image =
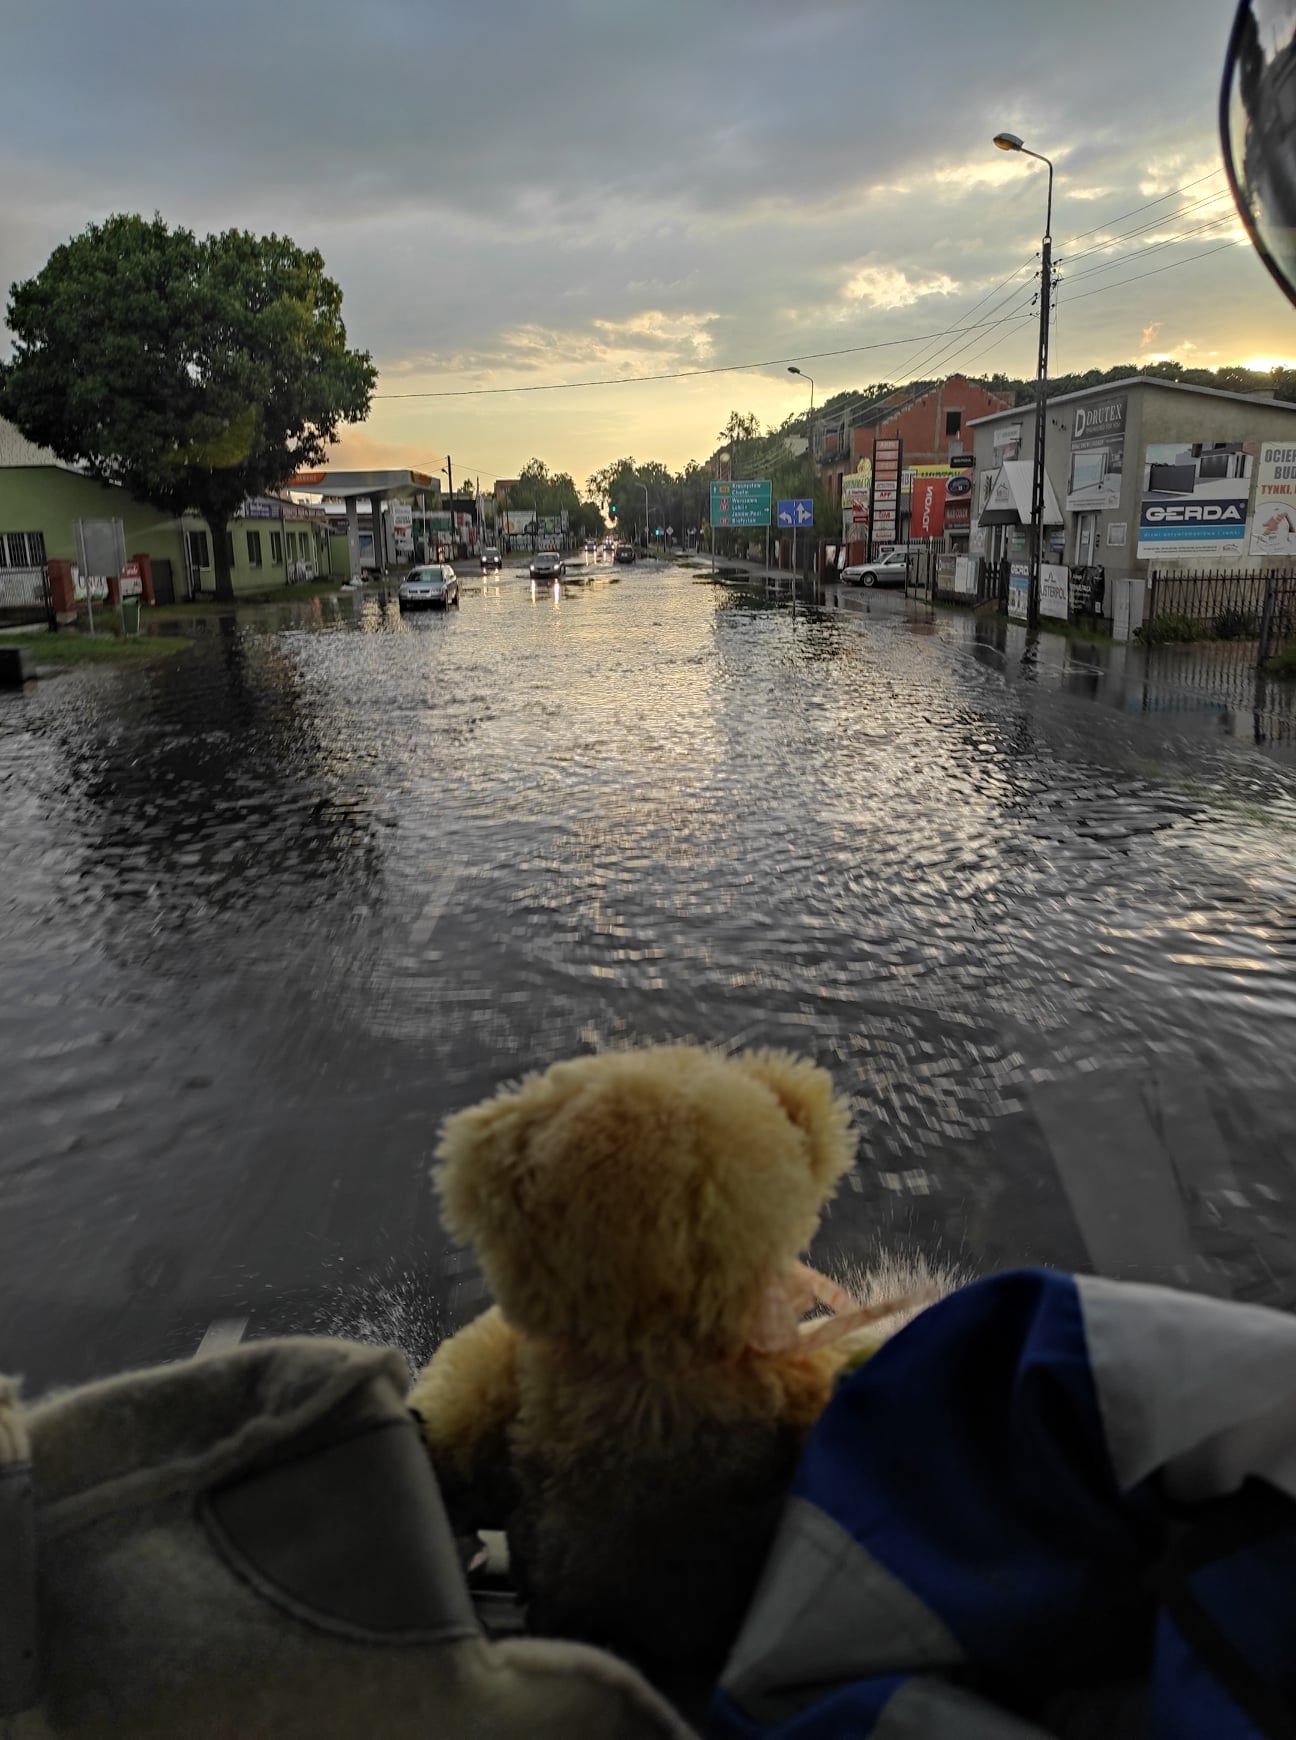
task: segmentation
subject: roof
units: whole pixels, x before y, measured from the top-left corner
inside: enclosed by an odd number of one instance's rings
[[[1136,375],[1067,394],[1047,397],[1050,407],[1096,396],[1108,396],[1115,392],[1137,386],[1143,386],[1265,406],[1296,413],[1296,403],[1252,394],[1239,393],[1158,378]],[[1032,401],[968,421],[970,428],[1032,413],[1035,408]]]
[[[435,475],[413,470],[324,470],[297,472],[285,487],[295,491],[345,497],[412,488],[430,490],[439,487]]]
[[[39,467],[55,467],[66,470],[78,469],[59,459],[53,451],[30,442],[12,422],[0,417],[0,468]]]
[[[979,520],[981,526],[1015,523],[1029,524],[1031,520],[1033,465],[1032,461],[1005,461],[1000,466],[997,480]],[[1046,470],[1044,476],[1045,497],[1043,506],[1042,525],[1061,526],[1063,519],[1051,481]]]

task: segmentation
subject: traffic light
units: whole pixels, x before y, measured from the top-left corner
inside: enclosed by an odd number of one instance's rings
[[[613,501],[609,506],[609,511],[610,515],[614,520],[617,516],[617,505]]]

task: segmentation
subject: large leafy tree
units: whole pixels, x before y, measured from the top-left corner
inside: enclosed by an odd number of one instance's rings
[[[12,286],[7,318],[14,340],[13,357],[0,373],[0,410],[30,439],[168,512],[198,511],[211,527],[217,596],[233,597],[227,529],[245,497],[286,482],[298,469],[320,466],[341,425],[363,420],[377,376],[367,353],[347,348],[340,287],[325,274],[322,257],[283,238],[233,230],[202,238],[160,220],[118,214],[57,248],[38,276]]]

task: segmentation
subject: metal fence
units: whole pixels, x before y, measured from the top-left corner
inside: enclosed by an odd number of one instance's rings
[[[1150,574],[1144,617],[1148,632],[1145,638],[1172,638],[1174,629],[1192,627],[1203,638],[1242,640],[1259,638],[1265,613],[1267,595],[1274,576],[1268,572],[1215,571],[1166,574],[1154,571]]]
[[[47,602],[47,580],[45,568],[38,567],[26,569],[0,569],[0,609],[19,609],[43,608]]]

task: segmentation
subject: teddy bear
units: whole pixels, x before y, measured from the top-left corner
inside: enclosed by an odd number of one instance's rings
[[[734,1056],[674,1043],[563,1061],[445,1122],[435,1175],[446,1229],[474,1248],[495,1304],[440,1345],[409,1394],[453,1522],[461,1531],[503,1527],[531,1630],[601,1644],[637,1664],[663,1689],[715,1678],[750,1600],[802,1447],[844,1364],[892,1313],[889,1304],[866,1309],[799,1261],[856,1149],[847,1107],[823,1069],[774,1050]],[[815,1302],[838,1314],[799,1320]]]

